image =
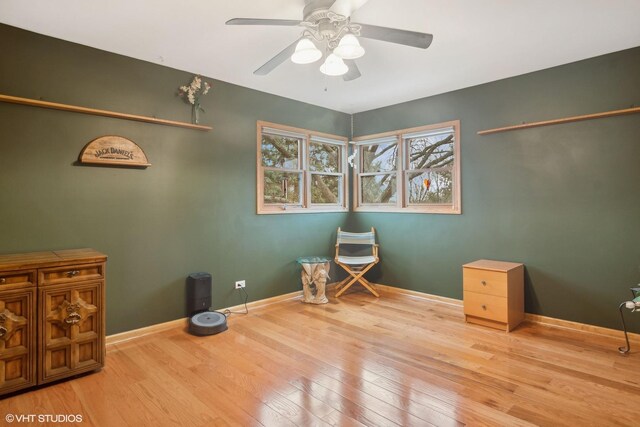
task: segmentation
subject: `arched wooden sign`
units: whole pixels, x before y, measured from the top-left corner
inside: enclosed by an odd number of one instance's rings
[[[123,137],[110,135],[97,138],[87,144],[80,153],[79,161],[84,164],[95,164],[144,167],[151,166],[143,150],[135,142]]]

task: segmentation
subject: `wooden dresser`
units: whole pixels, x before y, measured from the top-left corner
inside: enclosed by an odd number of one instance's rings
[[[105,281],[106,255],[90,249],[69,250],[5,255],[0,255],[0,395],[12,392],[38,384],[42,384],[103,367],[105,358]]]
[[[524,265],[519,263],[485,260],[480,260],[463,265],[463,280],[464,308],[465,320],[470,323],[478,324],[504,330],[508,332],[515,328],[524,319]]]

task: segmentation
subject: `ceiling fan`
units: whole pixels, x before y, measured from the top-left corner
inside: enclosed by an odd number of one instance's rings
[[[319,69],[322,73],[332,76],[342,76],[345,81],[356,80],[361,74],[355,60],[365,54],[356,37],[361,37],[425,49],[429,47],[433,38],[431,34],[351,22],[350,17],[353,12],[367,2],[367,0],[306,0],[303,12],[303,20],[235,18],[226,22],[227,25],[299,26],[305,28],[299,38],[252,73],[256,75],[266,75],[289,58],[295,63],[308,64],[316,61],[325,56],[325,60]],[[325,54],[316,46],[316,42],[325,49]]]

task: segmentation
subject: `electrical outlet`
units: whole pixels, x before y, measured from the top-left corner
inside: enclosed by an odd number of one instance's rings
[[[245,280],[235,281],[235,289],[245,288],[246,286],[246,282]]]

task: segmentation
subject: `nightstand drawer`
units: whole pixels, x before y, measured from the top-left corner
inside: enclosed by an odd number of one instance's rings
[[[464,314],[504,323],[508,322],[508,302],[506,298],[502,297],[468,291],[464,291]]]
[[[463,270],[463,290],[503,297],[507,297],[507,273],[464,267]]]

